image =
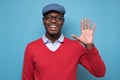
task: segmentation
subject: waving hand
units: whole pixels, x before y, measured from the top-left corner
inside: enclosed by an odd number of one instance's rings
[[[96,27],[96,25],[95,23],[92,29],[91,26],[92,21],[85,18],[81,20],[81,33],[82,31],[81,36],[77,36],[73,34],[72,33],[72,37],[76,39],[85,45],[85,46],[90,47],[93,45],[94,32]]]

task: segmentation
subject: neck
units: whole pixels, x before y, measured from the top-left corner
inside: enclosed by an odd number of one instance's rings
[[[46,36],[50,41],[51,39],[52,44],[53,43],[60,37],[61,33],[55,34],[47,34],[46,32]]]

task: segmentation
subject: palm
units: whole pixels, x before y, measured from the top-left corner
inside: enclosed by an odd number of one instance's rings
[[[91,30],[91,21],[86,19],[86,18],[82,20],[81,23],[81,32],[82,32],[81,36],[77,36],[73,34],[72,36],[76,39],[83,43],[84,44],[92,44],[93,42],[94,32],[96,25],[95,23],[94,26]]]

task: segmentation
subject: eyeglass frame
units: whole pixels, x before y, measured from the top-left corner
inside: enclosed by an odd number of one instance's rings
[[[44,18],[42,19],[46,19],[45,20],[50,22],[51,21],[54,19],[58,22],[62,21],[63,19],[64,21],[64,16],[62,15],[56,16],[46,15],[42,17]]]

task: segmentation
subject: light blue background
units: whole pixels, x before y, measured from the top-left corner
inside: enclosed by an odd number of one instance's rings
[[[120,35],[119,37],[120,31],[119,33],[120,25],[120,1],[118,0],[67,0],[0,0],[0,80],[21,80],[21,78],[23,59],[24,51],[27,44],[32,41],[41,37],[44,32],[44,28],[42,22],[42,14],[41,10],[46,4],[55,2],[65,6],[64,7],[66,8],[65,23],[63,27],[63,32],[67,37],[72,38],[70,35],[73,33],[77,34],[75,35],[80,35],[80,20],[85,17],[89,18],[93,20],[93,23],[97,23],[97,27],[95,33],[95,37],[94,42],[96,46],[99,50],[100,54],[106,65],[107,71],[105,77],[101,78],[97,78],[93,76],[85,69],[81,66],[79,65],[77,77],[77,80],[120,80],[120,70],[119,72],[120,64],[119,60],[120,54],[120,50],[119,52],[120,46]]]

